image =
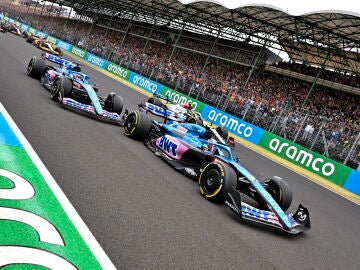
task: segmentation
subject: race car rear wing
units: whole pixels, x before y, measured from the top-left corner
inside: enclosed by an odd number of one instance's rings
[[[77,65],[72,62],[57,56],[49,53],[44,52],[41,56],[45,61],[45,59],[58,64],[61,65],[65,65],[73,66]]]

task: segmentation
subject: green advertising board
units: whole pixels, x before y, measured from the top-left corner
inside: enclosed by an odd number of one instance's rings
[[[310,150],[269,132],[265,131],[258,145],[265,149],[290,162],[306,170],[316,174],[342,187],[350,173],[351,169],[333,160]]]
[[[161,92],[161,94],[168,96],[176,102],[179,103],[185,103],[193,106],[193,109],[201,113],[205,104],[202,102],[188,96],[184,94],[170,88],[166,87],[164,87]]]
[[[120,66],[115,64],[116,63],[108,62],[105,68],[105,70],[106,70],[119,77],[123,79],[128,80],[130,76],[131,73],[132,72]]]
[[[58,39],[54,37],[49,35],[47,38],[48,41],[53,44],[57,44],[56,43]]]
[[[71,53],[83,59],[85,58],[86,53],[87,52],[75,46],[73,46],[71,50]]]

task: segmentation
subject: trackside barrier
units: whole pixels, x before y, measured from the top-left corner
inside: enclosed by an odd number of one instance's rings
[[[183,103],[191,105],[193,109],[201,113],[202,112],[205,105],[204,103],[188,96],[182,93],[167,87],[163,87],[162,91],[160,93],[164,95],[168,96],[176,102],[181,103]]]
[[[181,103],[196,104],[195,109],[202,114],[203,118],[217,125],[223,126],[230,132],[241,138],[254,144],[284,159],[289,162],[321,177],[357,195],[360,195],[360,172],[350,168],[312,151],[275,135],[231,115],[174,90],[115,64],[58,39],[55,44],[61,48],[79,57],[96,66],[108,71],[138,87],[143,89],[150,93],[157,92],[170,95],[174,99]],[[30,32],[36,30],[32,28],[28,28]],[[4,17],[5,21],[11,19]]]

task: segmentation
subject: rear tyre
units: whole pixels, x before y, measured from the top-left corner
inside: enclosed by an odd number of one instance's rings
[[[35,40],[36,39],[32,36],[30,35],[26,38],[26,42],[31,43],[33,43]]]
[[[117,93],[109,93],[105,101],[104,109],[110,112],[112,112],[116,113],[120,115],[122,112],[124,104],[122,97],[118,95],[115,94]]]
[[[186,122],[189,123],[195,124],[198,125],[203,126],[203,122],[201,118],[195,115],[192,115],[191,117],[190,115]]]
[[[142,140],[146,139],[149,135],[151,130],[152,123],[150,118],[145,114],[141,112],[137,111],[132,111],[126,118],[124,124],[124,134],[129,137],[134,138],[132,139]]]
[[[73,86],[72,82],[69,78],[65,77],[60,77],[56,79],[55,79],[52,90],[50,95],[51,99],[55,101],[59,101],[62,103],[64,98],[70,97],[72,90],[72,86]]]
[[[211,201],[215,202],[220,203],[224,202],[227,194],[232,191],[234,185],[236,187],[237,176],[234,170],[228,165],[224,163],[212,162],[203,167],[201,173],[199,177],[199,189],[202,196]]]
[[[58,53],[58,56],[62,56],[63,54],[62,50],[58,47],[57,47],[53,50]]]
[[[279,205],[283,211],[285,211],[290,207],[292,200],[292,191],[290,187],[286,181],[281,178],[277,176],[273,176],[273,177],[264,181],[267,191],[271,194],[274,199]]]
[[[45,74],[46,70],[47,67],[45,62],[43,59],[39,59],[35,57],[33,57],[30,61],[27,68],[27,75],[34,78],[39,79]]]
[[[162,103],[160,99],[155,97],[151,97],[148,99],[148,103],[154,104],[155,106],[162,107],[163,104]]]

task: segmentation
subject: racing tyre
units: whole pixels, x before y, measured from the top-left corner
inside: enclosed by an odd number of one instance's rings
[[[203,122],[201,118],[197,116],[190,116],[187,120],[187,121],[185,122],[194,124],[198,125],[203,126]]]
[[[63,54],[62,50],[58,47],[57,47],[53,50],[59,55],[57,56],[62,56]]]
[[[50,97],[51,97],[52,100],[59,101],[62,103],[63,99],[70,96],[72,91],[72,86],[73,86],[72,82],[69,78],[65,77],[58,77],[54,82]]]
[[[27,68],[27,75],[34,78],[39,79],[45,74],[46,70],[47,67],[45,62],[43,59],[39,59],[35,57],[33,57],[30,61]]]
[[[151,97],[148,99],[148,103],[154,104],[155,106],[162,107],[163,104],[162,103],[160,99],[155,97]]]
[[[28,38],[29,35],[25,30],[22,34],[23,38]]]
[[[124,134],[129,137],[134,138],[132,139],[142,140],[146,139],[148,137],[151,130],[152,124],[151,119],[145,114],[141,112],[137,111],[132,111],[126,118],[124,124]]]
[[[35,39],[34,37],[30,35],[30,36],[27,37],[26,42],[31,43],[33,43]]]
[[[216,130],[222,138],[226,141],[227,141],[228,137],[228,131],[223,127],[217,127]]]
[[[228,165],[224,163],[212,162],[203,167],[201,173],[199,177],[199,189],[202,196],[211,201],[215,202],[220,203],[224,202],[227,194],[232,191],[234,185],[236,187],[237,176],[234,170]]]
[[[292,191],[290,187],[286,181],[281,178],[277,176],[273,176],[273,177],[264,181],[267,190],[272,196],[279,205],[283,211],[285,211],[290,207],[292,200]]]
[[[104,109],[110,112],[112,112],[116,113],[120,115],[122,112],[124,103],[122,97],[118,95],[115,94],[117,93],[109,93],[105,101]]]

